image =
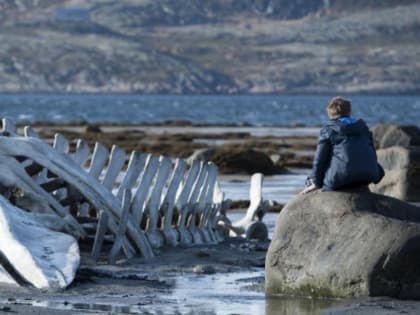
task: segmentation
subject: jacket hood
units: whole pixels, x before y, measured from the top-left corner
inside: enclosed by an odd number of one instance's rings
[[[331,120],[327,127],[329,127],[336,132],[340,134],[347,135],[353,135],[353,136],[367,133],[369,130],[365,122],[361,119],[355,119],[347,117],[344,119],[339,119]]]

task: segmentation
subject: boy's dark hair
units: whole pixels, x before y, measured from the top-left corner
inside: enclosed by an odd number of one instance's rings
[[[348,100],[341,97],[334,97],[329,103],[327,107],[327,112],[330,119],[335,119],[343,117],[347,117],[350,116],[351,112],[351,102]]]

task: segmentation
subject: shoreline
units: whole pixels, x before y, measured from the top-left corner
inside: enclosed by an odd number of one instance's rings
[[[415,97],[420,96],[420,91],[415,89],[407,92],[377,91],[378,90],[368,91],[364,90],[349,92],[345,92],[337,90],[333,90],[328,92],[302,91],[291,92],[293,91],[276,92],[276,91],[264,93],[233,93],[229,94],[223,93],[189,93],[147,93],[125,92],[72,92],[50,91],[0,91],[0,96],[7,95],[44,96],[54,95],[61,96],[138,96],[153,96],[151,97],[161,96],[166,97],[183,96],[187,97],[202,96],[231,97],[254,97],[297,96],[323,96],[330,97],[331,95],[375,97],[376,96],[388,96],[392,97],[411,96]]]
[[[316,146],[319,129],[302,127],[287,128],[281,127],[242,127],[220,126],[205,127],[201,126],[146,125],[136,124],[77,124],[40,123],[36,124],[28,124],[46,141],[52,142],[56,133],[60,133],[70,141],[70,151],[74,149],[76,139],[84,139],[92,149],[96,141],[102,143],[109,149],[114,145],[118,145],[127,152],[135,151],[167,156],[173,158],[187,158],[200,150],[222,150],[223,154],[232,154],[237,151],[244,152],[251,149],[261,152],[268,156],[276,167],[284,173],[290,173],[286,169],[291,167],[300,168],[307,168],[311,166],[313,153]],[[18,132],[23,135],[23,124],[18,123]]]
[[[48,315],[59,314],[100,314],[119,313],[165,315],[173,314],[186,315],[194,312],[212,315],[224,315],[233,314],[250,315],[259,314],[272,315],[294,313],[298,310],[301,315],[323,314],[340,315],[385,314],[397,315],[402,312],[411,315],[419,314],[420,302],[398,300],[387,298],[369,298],[334,300],[323,299],[318,300],[301,297],[266,297],[264,291],[264,265],[268,242],[260,242],[232,239],[217,245],[196,246],[189,248],[164,248],[159,250],[156,257],[150,260],[135,258],[129,261],[121,261],[116,265],[93,265],[86,256],[82,256],[82,264],[75,281],[68,289],[58,292],[44,292],[26,288],[13,288],[0,286],[0,313],[33,314],[37,312]],[[152,134],[158,129],[134,132],[130,126],[120,126],[122,130],[114,130],[99,126],[100,130],[95,131],[73,126],[49,125],[36,127],[42,138],[51,140],[54,133],[62,131],[69,140],[87,137],[90,145],[95,141],[101,141],[108,139],[109,143],[118,144],[134,142],[170,143],[171,147],[155,148],[157,152],[172,153],[173,148],[183,143],[184,148],[191,147],[198,133],[190,130],[189,136],[181,135],[177,132],[171,133]],[[299,136],[257,137],[249,134],[220,132],[215,134],[205,133],[206,137],[238,140],[255,147],[270,151],[274,149],[279,150],[279,156],[285,149],[297,152],[307,150],[315,145],[317,137]],[[269,229],[274,230],[276,214],[271,212]],[[268,147],[267,142],[275,143],[275,147]],[[237,186],[238,182],[236,178],[230,183]],[[230,175],[221,175],[221,178],[230,178]]]

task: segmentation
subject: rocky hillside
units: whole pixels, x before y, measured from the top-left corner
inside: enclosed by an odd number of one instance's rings
[[[90,0],[0,0],[0,92],[90,92],[149,93],[365,93],[416,93],[420,91],[420,45],[420,3],[415,0],[298,0],[132,0],[118,1]]]

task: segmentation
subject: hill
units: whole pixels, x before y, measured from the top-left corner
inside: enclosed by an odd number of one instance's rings
[[[0,0],[0,92],[31,92],[186,93],[416,93],[420,92],[420,44],[420,4],[413,0],[315,0],[311,1],[283,0],[128,0],[122,1],[82,0]]]

